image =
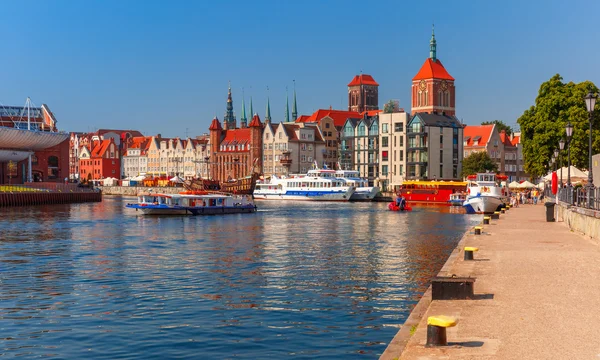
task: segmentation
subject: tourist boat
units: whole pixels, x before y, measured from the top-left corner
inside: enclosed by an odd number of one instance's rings
[[[506,200],[506,188],[502,187],[500,182],[504,176],[498,176],[493,173],[477,173],[479,174],[469,176],[467,188],[468,194],[463,206],[467,213],[479,213],[477,214],[493,213],[503,206]]]
[[[397,202],[390,202],[388,205],[388,209],[391,211],[412,211],[412,207],[407,204],[405,205],[404,209],[402,209],[395,203]]]
[[[420,180],[406,180],[403,183],[398,193],[406,198],[406,200],[412,203],[430,203],[449,204],[450,196],[455,193],[463,192],[466,190],[467,182],[457,181],[446,181],[440,180],[436,181]]]
[[[463,193],[454,193],[450,195],[450,200],[449,198],[448,203],[452,206],[462,206],[466,199],[466,195]]]
[[[298,175],[287,177],[278,177],[274,175],[267,181],[258,181],[253,195],[255,199],[270,200],[297,200],[320,201],[349,201],[355,190],[354,186],[350,185],[345,179],[337,178],[334,170],[322,169],[314,169],[308,171],[307,175]]]
[[[244,213],[251,213],[256,211],[256,207],[248,196],[244,195],[232,195],[216,193],[204,193],[188,191],[178,194],[168,194],[146,193],[139,194],[137,203],[128,203],[125,207],[142,211],[144,215],[210,215]]]
[[[350,199],[350,201],[372,201],[379,192],[379,187],[375,186],[369,186],[368,180],[359,176],[359,171],[355,170],[338,170],[334,173],[336,177],[345,179],[347,183],[353,186],[355,190]]]

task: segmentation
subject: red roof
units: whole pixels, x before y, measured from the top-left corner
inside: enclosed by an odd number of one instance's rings
[[[90,157],[93,158],[103,157],[104,155],[108,149],[110,144],[115,142],[110,139],[102,140],[99,142],[94,142],[97,143],[92,152]]]
[[[363,74],[359,74],[361,75],[356,75],[353,79],[348,85],[348,86],[367,85],[379,86],[379,84],[375,81],[371,75]]]
[[[368,110],[361,113],[361,117],[364,117],[365,113],[368,117],[372,117],[377,115],[383,111],[384,110]]]
[[[301,116],[297,118],[295,122],[307,122],[306,120],[311,116],[307,115],[301,115]]]
[[[252,120],[248,126],[251,127],[262,127],[262,124],[258,115],[256,114],[255,114],[252,119]]]
[[[469,147],[476,146],[482,147],[486,146],[491,136],[494,125],[489,125],[471,126],[469,125],[464,127],[463,134],[463,139],[466,141],[465,146]],[[479,141],[478,145],[474,145],[474,139],[479,137]]]
[[[222,128],[220,123],[217,117],[215,117],[212,121],[210,126],[209,129],[210,130],[221,130]]]
[[[414,80],[430,79],[432,78],[436,79],[455,80],[446,70],[439,59],[436,59],[434,62],[431,58],[427,58],[425,62],[417,74],[413,79]]]
[[[220,145],[225,146],[243,144],[249,144],[251,141],[251,128],[244,128],[242,129],[238,129],[226,130],[225,138],[223,140]],[[249,150],[246,146],[243,151],[247,151]],[[241,150],[229,150],[237,152]],[[228,151],[226,148],[224,151]]]
[[[296,135],[296,130],[300,128],[300,126],[299,125],[291,124],[281,124],[281,126],[283,126],[286,131],[287,134],[290,141],[294,141],[298,140],[297,133]]]
[[[352,111],[348,111],[325,109],[319,109],[309,117],[305,118],[302,116],[296,120],[296,122],[313,123],[319,123],[323,118],[328,117],[332,118],[334,121],[334,126],[338,127],[342,127],[348,118],[364,118],[360,113]]]

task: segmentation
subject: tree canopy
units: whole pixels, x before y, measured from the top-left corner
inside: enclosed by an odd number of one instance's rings
[[[392,113],[399,112],[400,110],[399,106],[399,102],[396,100],[389,100],[384,106],[384,113]]]
[[[479,152],[475,152],[468,156],[463,159],[462,164],[461,177],[464,178],[470,175],[474,174],[488,171],[493,172],[497,172],[497,165],[491,158],[486,151],[481,151]]]
[[[490,125],[495,124],[499,133],[503,130],[505,130],[506,134],[509,135],[513,132],[513,129],[502,121],[500,120],[494,120],[492,121],[485,121],[480,124],[483,125]]]
[[[598,89],[591,81],[585,81],[577,84],[572,82],[564,83],[561,75],[557,74],[541,85],[534,105],[525,111],[517,121],[521,129],[521,142],[523,146],[524,167],[526,172],[535,177],[542,176],[548,172],[548,164],[555,149],[559,147],[559,140],[566,137],[565,127],[569,121],[574,128],[570,145],[572,165],[582,169],[588,169],[589,116],[584,101],[584,96],[589,92],[597,93]],[[600,149],[600,118],[598,118],[598,102],[594,113],[593,142],[593,153],[598,153]],[[561,156],[561,161],[559,165],[567,166],[566,147]]]

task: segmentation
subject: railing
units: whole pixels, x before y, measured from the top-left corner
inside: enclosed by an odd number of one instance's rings
[[[565,203],[578,207],[600,211],[600,188],[596,187],[592,188],[582,187],[575,188],[571,186],[558,189],[558,200]],[[548,198],[556,199],[556,196],[552,194],[549,188],[547,188],[545,194]]]

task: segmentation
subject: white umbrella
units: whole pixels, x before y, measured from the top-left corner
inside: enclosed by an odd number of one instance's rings
[[[512,182],[507,186],[510,188],[518,188],[520,184],[518,182],[514,181]]]
[[[174,177],[169,180],[172,182],[178,183],[182,183],[184,182],[183,179],[177,176]]]
[[[535,185],[528,181],[524,181],[523,183],[519,184],[518,188],[527,189],[536,187]]]

